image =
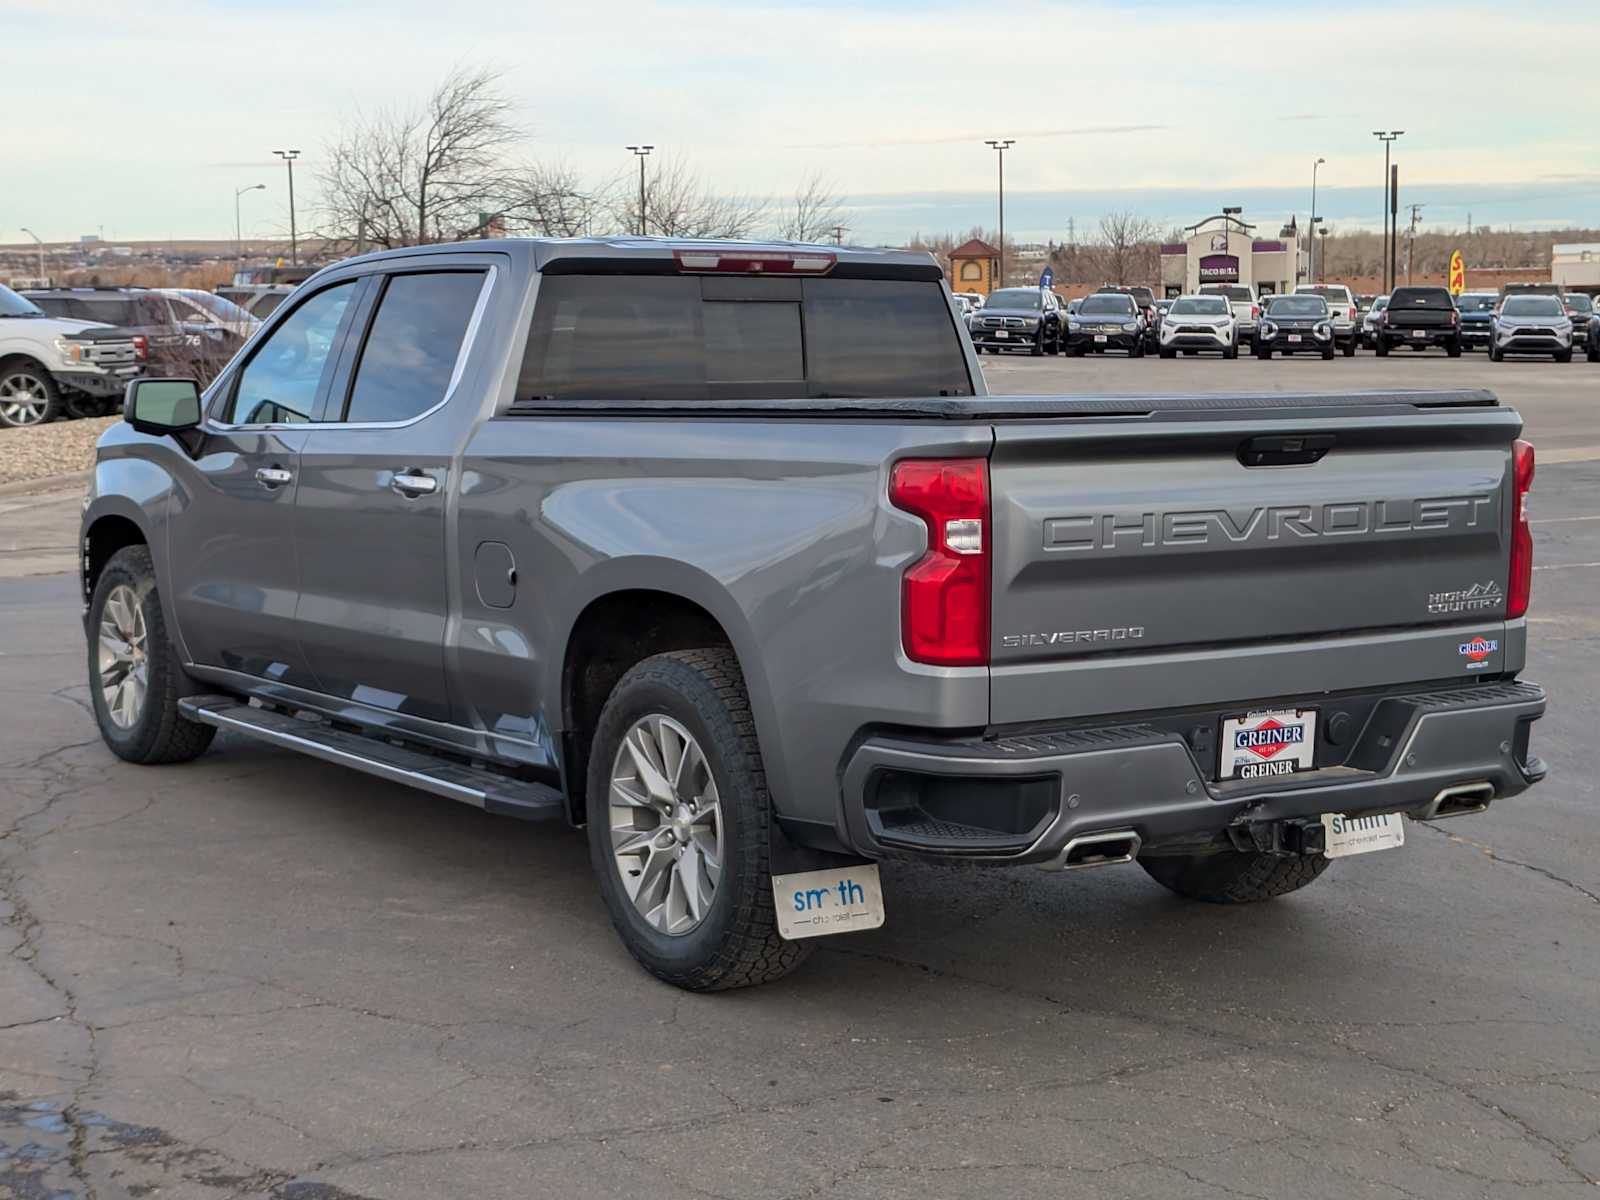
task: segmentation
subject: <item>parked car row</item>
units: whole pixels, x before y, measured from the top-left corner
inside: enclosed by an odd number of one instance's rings
[[[1591,297],[1539,285],[1455,297],[1439,287],[1404,287],[1372,299],[1366,310],[1345,285],[1299,285],[1290,293],[1255,296],[1244,286],[1207,284],[1195,294],[1156,300],[1148,288],[1109,285],[1082,299],[1065,302],[1046,288],[1008,288],[995,292],[981,309],[972,309],[961,295],[956,299],[978,353],[1024,350],[1034,354],[1122,352],[1137,358],[1154,349],[1163,359],[1211,351],[1233,359],[1247,345],[1258,358],[1305,353],[1352,356],[1363,346],[1384,357],[1403,347],[1417,352],[1433,348],[1458,358],[1464,350],[1484,348],[1495,363],[1510,355],[1547,355],[1568,363],[1575,351],[1600,362],[1600,320]]]
[[[0,289],[0,427],[36,425],[61,417],[90,417],[117,411],[128,380],[145,374],[193,377],[209,382],[262,324],[259,318],[224,296],[193,288],[154,289],[127,287],[70,287],[15,290]]]

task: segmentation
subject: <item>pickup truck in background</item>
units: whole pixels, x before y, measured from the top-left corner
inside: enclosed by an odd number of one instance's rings
[[[1265,900],[1304,888],[1338,859],[1403,843],[1405,820],[1455,817],[1524,792],[1547,771],[1529,744],[1545,693],[1523,679],[1532,552],[1525,506],[1535,463],[1517,413],[1483,392],[1071,397],[990,397],[937,265],[925,254],[773,243],[530,239],[416,247],[339,262],[309,280],[203,394],[191,380],[139,380],[101,444],[82,520],[82,576],[91,703],[105,744],[133,764],[192,760],[221,728],[502,814],[585,826],[595,879],[620,938],[643,967],[677,986],[705,991],[775,980],[799,964],[815,935],[870,928],[886,919],[877,861],[1079,869],[1134,862],[1179,896],[1221,904]]]
[[[1388,305],[1377,320],[1374,331],[1374,348],[1377,356],[1385,356],[1392,350],[1404,345],[1419,352],[1432,347],[1444,348],[1449,357],[1460,357],[1463,346],[1460,315],[1448,290],[1440,287],[1398,287],[1391,293]]]
[[[82,417],[105,414],[120,403],[127,383],[144,369],[145,347],[141,341],[113,327],[88,321],[53,317],[9,288],[0,285],[0,428],[38,425],[62,416]]]

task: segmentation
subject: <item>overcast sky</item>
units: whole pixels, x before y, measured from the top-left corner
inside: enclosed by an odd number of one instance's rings
[[[1370,131],[1398,127],[1405,184],[1468,202],[1487,184],[1502,198],[1478,219],[1600,223],[1600,3],[1541,0],[1531,4],[1318,2],[1077,4],[1058,0],[856,0],[852,3],[632,2],[485,4],[122,0],[0,0],[0,22],[9,70],[0,242],[19,242],[23,225],[54,241],[103,230],[112,239],[232,236],[234,188],[268,183],[244,200],[246,236],[287,231],[287,195],[274,147],[302,150],[296,188],[302,210],[314,206],[319,150],[352,111],[415,103],[455,63],[498,65],[530,131],[529,155],[564,160],[593,178],[632,169],[625,144],[642,141],[681,155],[728,193],[780,194],[817,168],[860,205],[852,217],[864,241],[965,226],[973,197],[993,188],[994,158],[983,137],[1016,137],[1006,163],[1008,191],[1023,192],[1166,197],[1149,216],[1166,219],[1168,207],[1215,209],[1208,197],[1308,187],[1315,156],[1329,197],[1381,186],[1381,152]]]

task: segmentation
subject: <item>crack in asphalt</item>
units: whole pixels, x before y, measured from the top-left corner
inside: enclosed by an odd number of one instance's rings
[[[1473,848],[1492,861],[1524,870],[1538,875],[1572,890],[1595,904],[1600,904],[1600,895],[1579,884],[1543,867],[1507,857],[1489,846],[1458,834],[1423,823],[1421,827],[1452,842]]]

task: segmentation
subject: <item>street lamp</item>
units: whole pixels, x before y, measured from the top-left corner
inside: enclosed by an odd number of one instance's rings
[[[1385,275],[1385,291],[1393,291],[1394,257],[1390,241],[1391,226],[1390,213],[1392,208],[1390,159],[1392,142],[1404,134],[1404,131],[1373,131],[1373,135],[1384,143],[1385,161],[1383,185],[1385,198],[1383,218],[1387,271]]]
[[[283,159],[287,167],[289,203],[291,224],[291,265],[298,266],[297,238],[293,175],[293,164],[300,154],[299,150],[280,150],[273,151],[273,153]]]
[[[642,237],[647,234],[646,211],[646,167],[645,160],[655,147],[651,145],[640,144],[627,146],[628,150],[632,151],[638,159],[639,171],[639,232]]]
[[[1319,234],[1325,238],[1328,231],[1324,223],[1325,219],[1320,216],[1313,216],[1308,231],[1308,249],[1311,259],[1309,266],[1310,270],[1310,282],[1314,284],[1319,283],[1320,279],[1317,273],[1318,260],[1316,250],[1316,239]],[[1323,258],[1323,266],[1325,270],[1325,252]]]
[[[1004,191],[1003,158],[1005,151],[1015,144],[1015,139],[987,139],[986,144],[997,152],[998,172],[998,207],[999,243],[998,286],[1003,288],[1005,284],[1004,210]]]
[[[242,261],[242,236],[240,216],[240,197],[247,192],[258,190],[265,190],[266,184],[258,184],[235,189],[236,229],[236,264]]]
[[[45,254],[43,241],[30,228],[22,227],[21,231],[29,235],[36,242],[38,250],[38,266],[39,276],[38,287],[48,286],[45,270]]]
[[[1317,175],[1319,166],[1325,164],[1325,158],[1319,157],[1314,161],[1311,200],[1310,219],[1308,227],[1308,254],[1311,260],[1308,264],[1308,273],[1310,280],[1313,284],[1317,282],[1315,270],[1315,234],[1318,221],[1316,209]]]

